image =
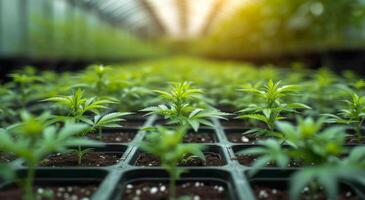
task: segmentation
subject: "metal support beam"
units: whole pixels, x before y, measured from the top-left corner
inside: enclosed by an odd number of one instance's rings
[[[175,0],[176,8],[177,8],[178,20],[180,21],[178,21],[180,29],[181,36],[185,37],[187,35],[189,23],[188,25],[189,18],[188,20],[188,13],[189,1],[187,0]]]
[[[226,0],[216,0],[214,4],[211,8],[208,14],[206,21],[203,25],[201,31],[201,35],[203,35],[207,34],[210,30],[212,25],[215,21],[219,13],[222,9],[224,4],[225,4]]]
[[[148,0],[139,0],[140,5],[145,9],[152,20],[152,21],[159,30],[164,34],[166,33],[166,28],[161,21],[157,14],[157,11],[155,9]]]

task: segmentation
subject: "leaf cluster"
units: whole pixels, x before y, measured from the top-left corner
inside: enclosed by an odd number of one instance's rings
[[[271,79],[261,90],[253,87],[249,85],[242,89],[241,91],[252,94],[259,99],[254,103],[252,103],[245,108],[239,111],[239,118],[256,120],[265,123],[268,129],[261,129],[259,128],[251,130],[249,133],[257,133],[259,134],[275,136],[274,127],[276,122],[285,118],[281,113],[295,113],[299,109],[311,109],[304,104],[300,103],[293,103],[285,101],[285,97],[292,95],[300,89],[300,87],[296,85],[285,85],[281,86],[279,82],[274,83]]]
[[[159,94],[159,98],[166,103],[155,106],[148,107],[142,110],[143,111],[148,112],[148,115],[152,114],[156,114],[168,120],[168,124],[173,124],[182,127],[186,126],[190,126],[196,131],[199,129],[200,123],[208,126],[212,126],[212,121],[211,123],[210,118],[219,118],[223,119],[227,114],[212,108],[203,107],[199,108],[197,103],[201,103],[202,93],[202,89],[197,89],[191,88],[191,83],[187,82],[180,82],[178,83],[171,83],[169,91],[154,90],[154,92]]]

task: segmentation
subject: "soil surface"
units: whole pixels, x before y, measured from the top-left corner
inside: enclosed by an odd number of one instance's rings
[[[244,129],[251,128],[254,126],[252,125],[251,125],[246,121],[238,119],[231,119],[227,120],[220,120],[221,125],[225,128],[240,128]]]
[[[6,153],[0,153],[0,162],[10,162],[16,159],[17,158],[13,155]]]
[[[281,189],[273,187],[269,187],[260,185],[253,185],[253,191],[257,199],[262,200],[289,200],[289,192],[286,190]],[[353,191],[348,190],[344,190],[339,194],[338,199],[339,200],[360,200]],[[327,200],[327,199],[324,192],[319,192],[316,196],[315,200]],[[312,199],[308,192],[303,192],[303,196],[299,199],[304,200],[308,200]]]
[[[184,136],[183,141],[185,143],[212,143],[216,142],[215,138],[214,137],[214,133],[188,133]]]
[[[85,154],[82,159],[82,163],[81,166],[87,167],[91,167],[108,166],[116,164],[121,160],[118,160],[122,157],[122,153],[110,153],[94,152],[92,151]],[[73,153],[67,153],[63,154],[55,154],[50,156],[46,159],[41,162],[40,165],[42,167],[60,167],[75,166],[79,166],[78,164],[78,160],[77,156]]]
[[[244,135],[240,133],[226,133],[226,136],[228,140],[232,143],[238,143],[251,144],[255,144],[261,139],[256,137],[248,135]]]
[[[145,122],[146,121],[123,121],[122,124],[123,127],[128,128],[128,127],[133,128],[138,128],[143,126]]]
[[[235,157],[237,158],[233,158],[233,159],[238,161],[241,165],[250,166],[254,163],[257,158],[257,156],[245,155],[239,155]],[[303,166],[301,164],[294,161],[291,161],[288,165],[288,167],[299,167]],[[274,163],[268,162],[270,163],[267,163],[266,167],[276,167],[278,166]]]
[[[199,158],[193,157],[180,162],[179,166],[221,166],[225,165],[225,162],[221,155],[216,153],[210,152],[204,152],[205,158],[205,162]],[[141,152],[138,156],[134,164],[136,166],[156,167],[161,165],[160,160],[160,159],[150,154],[145,153]]]
[[[365,136],[361,137],[361,138],[360,140],[356,140],[358,139],[354,136],[348,136],[346,139],[345,143],[348,144],[365,144]]]
[[[103,133],[102,136],[102,141],[106,143],[127,143],[132,141],[136,135],[138,133],[130,132],[120,132],[116,133]],[[99,135],[95,133],[91,134],[89,134],[88,137],[95,140],[99,140]]]
[[[87,185],[85,186],[59,186],[43,187],[37,186],[33,188],[34,192],[35,193],[42,198],[39,199],[44,200],[90,200],[93,193],[97,190],[97,186],[95,185]],[[22,200],[22,190],[16,187],[10,187],[0,191],[0,199],[3,200]]]
[[[210,183],[202,182],[188,182],[182,183],[177,185],[176,189],[176,193],[177,197],[188,196],[195,200],[197,199],[202,200],[224,200],[228,199],[227,190],[224,186]],[[169,200],[168,191],[168,184],[163,183],[149,182],[142,182],[140,183],[132,184],[128,184],[125,189],[123,195],[123,200],[137,200],[135,199],[144,200]]]

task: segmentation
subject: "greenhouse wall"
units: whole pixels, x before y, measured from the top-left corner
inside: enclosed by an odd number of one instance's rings
[[[82,1],[68,0],[56,0],[52,1],[46,0],[0,0],[1,17],[0,26],[0,58],[26,58],[48,60],[46,59],[89,60],[100,58],[110,59],[159,55],[163,50],[157,48],[149,42],[142,41],[136,36],[131,33],[131,29],[123,25],[122,22],[117,23],[106,16],[101,14],[100,11]]]

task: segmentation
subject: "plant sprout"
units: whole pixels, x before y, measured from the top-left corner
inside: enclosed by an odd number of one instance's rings
[[[64,127],[60,129],[54,125],[50,126],[48,124],[50,118],[49,114],[45,113],[38,117],[33,116],[28,113],[24,112],[21,114],[22,122],[19,123],[12,126],[7,130],[4,129],[0,130],[0,151],[11,153],[24,160],[27,165],[27,175],[24,181],[24,200],[34,200],[35,198],[33,192],[33,185],[35,173],[35,168],[49,153],[56,152],[65,152],[71,146],[80,145],[78,146],[92,145],[96,145],[100,144],[90,140],[78,137],[78,134],[88,128],[87,125],[71,123],[66,123]]]
[[[339,191],[338,186],[340,182],[348,181],[349,182],[356,182],[360,183],[365,184],[365,147],[356,147],[350,151],[349,155],[342,160],[335,160],[331,162],[327,162],[322,164],[323,165],[308,168],[304,168],[295,173],[292,177],[290,183],[291,186],[290,191],[290,198],[295,200],[300,198],[303,190],[307,185],[312,198],[310,199],[314,199],[316,193],[321,191],[322,187],[325,191],[328,199],[338,199],[338,195]]]
[[[149,107],[142,110],[150,113],[147,114],[156,114],[162,116],[168,120],[168,124],[174,124],[183,127],[187,125],[191,127],[196,131],[199,129],[200,123],[209,126],[214,126],[209,120],[209,118],[218,118],[223,119],[228,114],[219,111],[215,109],[207,108],[198,108],[196,104],[202,103],[202,89],[197,89],[191,88],[191,83],[187,82],[179,82],[177,83],[171,83],[169,91],[153,90],[160,95],[159,97],[162,101],[166,101],[166,104],[163,104],[156,106]]]
[[[246,149],[237,153],[239,155],[249,155],[258,156],[258,157],[251,167],[253,168],[250,172],[251,175],[257,172],[258,169],[266,166],[270,162],[274,163],[279,167],[287,167],[290,161],[307,166],[320,165],[339,158],[342,154],[346,152],[344,146],[344,140],[345,136],[344,127],[331,127],[322,130],[325,119],[314,120],[309,117],[304,119],[298,117],[298,125],[295,126],[288,122],[277,122],[277,129],[283,137],[284,141],[276,139],[268,139],[257,143],[261,146]],[[282,146],[283,142],[288,145],[286,148]]]
[[[323,128],[324,123],[326,119],[321,119],[315,120],[310,117],[304,119],[299,117],[297,120],[297,127],[288,122],[278,122],[277,125],[278,130],[283,134],[285,141],[290,147],[289,153],[290,157],[294,159],[298,162],[307,165],[317,165],[325,163],[332,159],[336,159],[344,153],[345,153],[344,144],[346,134],[344,127],[336,126],[327,128]]]
[[[266,139],[268,140],[260,141],[258,143],[259,147],[254,147],[250,148],[237,152],[237,155],[247,155],[258,156],[257,158],[252,165],[253,170],[250,170],[249,174],[252,175],[257,172],[258,169],[261,168],[265,167],[270,162],[274,163],[280,167],[283,168],[288,166],[290,158],[289,157],[287,150],[284,149],[280,141],[272,139]]]
[[[353,125],[354,130],[356,135],[356,139],[359,141],[362,137],[361,130],[363,126],[365,118],[365,96],[359,96],[353,92],[351,100],[345,100],[347,107],[341,110],[340,111],[337,115],[331,114],[326,114],[324,115],[330,117],[327,121],[330,123],[348,124]]]
[[[205,158],[203,152],[202,153],[203,146],[198,144],[186,144],[182,143],[185,133],[185,129],[171,130],[161,127],[157,127],[153,132],[148,134],[145,141],[139,144],[139,147],[143,150],[158,157],[161,161],[162,166],[168,173],[170,178],[169,187],[169,193],[170,199],[176,199],[176,182],[180,177],[182,173],[187,170],[179,168],[176,166],[188,155],[193,155],[198,157],[204,160]]]
[[[274,83],[271,79],[265,86],[262,90],[257,89],[252,87],[248,87],[241,89],[241,91],[253,94],[258,97],[260,102],[249,104],[245,109],[238,111],[242,114],[238,118],[247,119],[251,119],[260,121],[266,124],[267,129],[258,128],[252,129],[245,133],[256,133],[264,135],[282,137],[274,131],[275,123],[280,120],[285,119],[282,115],[283,112],[290,113],[296,112],[297,109],[309,109],[309,107],[301,103],[289,103],[285,102],[284,98],[294,94],[293,93],[299,90],[299,86],[293,85],[286,85],[280,86],[280,82]]]
[[[116,118],[119,117],[121,113],[116,114],[107,116],[104,120],[100,122],[101,118],[99,118],[93,122],[88,118],[88,113],[93,113],[99,115],[102,110],[108,109],[107,105],[115,103],[112,99],[99,99],[95,97],[89,98],[84,97],[84,90],[78,89],[70,96],[61,96],[49,98],[44,101],[54,102],[56,106],[60,106],[66,110],[66,116],[56,116],[54,120],[59,121],[70,120],[76,123],[82,122],[94,125],[93,129],[94,128],[100,128],[104,126],[112,126],[116,124],[113,124],[117,122],[121,119]],[[77,150],[75,150],[78,158],[78,164],[81,165],[82,157],[92,149],[87,148],[83,150],[79,145]],[[80,132],[80,136],[84,136],[91,131],[89,129],[82,132]],[[100,129],[99,131],[100,135],[101,133]]]
[[[32,99],[32,93],[34,89],[32,84],[36,82],[41,82],[43,79],[37,76],[31,75],[14,73],[9,76],[13,79],[13,83],[15,83],[17,87],[18,93],[17,97],[15,98],[18,98],[19,103],[23,109],[25,109],[28,102],[29,103]]]
[[[103,98],[99,99],[96,97],[92,97],[90,98],[84,97],[84,90],[78,89],[69,96],[63,96],[53,97],[43,100],[50,102],[54,102],[56,106],[63,108],[66,112],[65,116],[57,116],[55,121],[70,120],[76,122],[86,122],[88,118],[87,113],[100,114],[101,111],[108,109],[107,105],[116,103],[116,100],[109,98]]]
[[[117,128],[122,127],[119,123],[125,120],[121,118],[124,116],[132,113],[124,112],[115,112],[104,115],[96,115],[92,121],[90,120],[87,121],[87,122],[91,127],[92,130],[98,130],[98,139],[101,140],[102,140],[102,128]]]
[[[95,85],[96,91],[102,92],[104,89],[108,84],[108,83],[105,77],[107,72],[111,70],[111,68],[109,67],[105,67],[101,65],[97,66],[94,66],[94,70],[96,75],[97,75],[97,79]]]

